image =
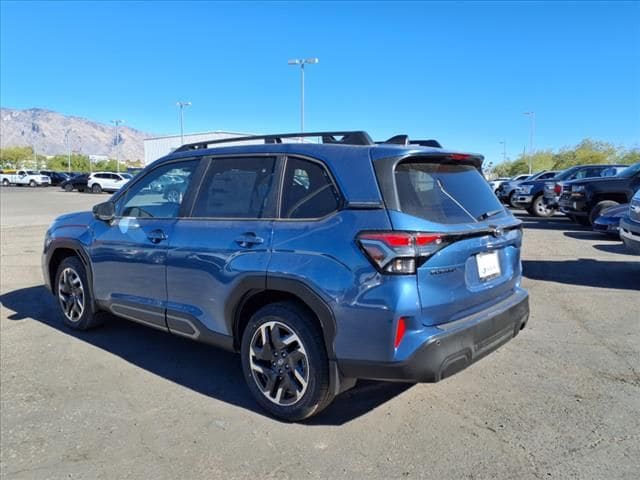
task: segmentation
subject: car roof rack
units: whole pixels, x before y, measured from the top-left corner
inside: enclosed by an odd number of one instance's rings
[[[392,144],[408,146],[411,145],[428,146],[426,147],[442,148],[442,145],[438,141],[434,139],[422,140],[410,140],[408,135],[404,134],[396,135],[382,142],[376,142],[376,144]]]
[[[294,138],[320,137],[323,144],[362,145],[376,145],[366,131],[329,131],[325,132],[292,133],[234,137],[223,139],[208,140],[193,143],[185,144],[174,151],[179,152],[211,148],[210,145],[218,145],[228,143],[263,140],[265,144],[278,144],[283,143],[283,139]]]

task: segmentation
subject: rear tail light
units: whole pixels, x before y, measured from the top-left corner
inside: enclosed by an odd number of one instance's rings
[[[383,273],[394,274],[415,274],[417,268],[423,264],[429,257],[448,244],[445,236],[437,233],[417,233],[387,231],[383,232],[364,232],[359,234],[357,238],[358,243],[376,268]]]
[[[557,194],[561,194],[562,192],[562,188],[560,184],[556,184],[554,188],[554,192]]]
[[[404,317],[400,317],[397,323],[396,327],[396,331],[394,343],[394,348],[397,349],[400,344],[401,343],[406,331],[406,323]]]

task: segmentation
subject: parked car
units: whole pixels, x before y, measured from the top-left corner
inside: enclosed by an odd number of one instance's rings
[[[510,178],[499,178],[492,180],[488,181],[489,184],[496,195],[498,190],[499,186],[503,183],[510,180]]]
[[[319,134],[324,143],[282,143],[283,139],[300,138],[304,133],[254,137],[185,145],[149,166],[108,201],[95,206],[92,211],[59,216],[46,233],[43,260],[44,281],[57,299],[65,324],[81,331],[99,324],[102,310],[170,333],[240,352],[244,376],[256,401],[272,415],[298,421],[320,412],[337,394],[353,386],[358,378],[433,383],[456,373],[516,336],[529,320],[528,294],[520,286],[521,222],[500,204],[480,172],[483,156],[438,148],[373,142],[366,132],[330,132]],[[147,193],[151,184],[165,174],[184,177],[187,191],[178,202]],[[223,146],[239,140],[262,144]]]
[[[35,187],[42,186],[48,186],[51,184],[51,180],[48,176],[40,174],[40,172],[29,170],[19,170],[14,173],[4,173],[0,174],[0,183],[4,186],[14,185]]]
[[[629,203],[634,193],[640,186],[640,162],[628,167],[615,176],[576,180],[571,181],[566,184],[559,202],[560,210],[566,215],[583,225],[587,226],[592,225],[595,219],[607,208],[623,203]]]
[[[511,197],[514,192],[516,187],[518,183],[527,179],[532,176],[528,174],[521,174],[517,175],[506,181],[502,182],[494,192],[501,202],[508,204],[510,204]]]
[[[87,191],[87,183],[89,174],[85,173],[86,174],[80,174],[73,176],[60,184],[60,187],[67,192],[73,191],[74,189],[80,192],[84,192]]]
[[[620,238],[619,234],[620,220],[629,213],[629,204],[623,204],[604,209],[599,216],[594,221],[592,226],[594,231],[606,234],[608,236],[619,239]]]
[[[110,192],[114,192],[118,190],[132,178],[132,175],[125,173],[101,172],[95,172],[88,175],[87,188],[93,193],[100,193],[103,191]]]
[[[515,193],[513,201],[514,205],[520,208],[524,208],[530,215],[538,217],[547,217],[551,216],[555,213],[555,209],[548,208],[544,203],[543,196],[544,185],[547,178],[555,178],[559,172],[557,171],[546,171],[544,175],[534,180],[528,179],[519,183],[515,189]]]
[[[60,172],[47,170],[40,170],[40,174],[48,176],[50,178],[52,186],[58,186],[62,183],[70,178],[69,174],[64,172]]]
[[[582,165],[571,167],[561,172],[555,177],[544,184],[544,191],[543,196],[545,205],[550,209],[557,210],[559,207],[559,200],[564,188],[566,182],[577,179],[613,176],[628,167],[628,165],[618,165],[603,164],[599,165]]]
[[[543,180],[551,178],[557,173],[554,171],[543,170],[527,177],[521,180],[511,180],[502,184],[499,188],[498,196],[503,202],[507,203],[514,208],[520,208],[516,201],[517,192],[517,188],[523,181]]]
[[[626,247],[632,252],[640,256],[640,188],[634,195],[629,206],[628,215],[620,220],[620,235]]]

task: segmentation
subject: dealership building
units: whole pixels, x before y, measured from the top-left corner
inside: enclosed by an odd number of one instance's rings
[[[179,148],[183,144],[226,139],[251,135],[250,133],[230,132],[220,131],[215,131],[211,132],[184,134],[184,143],[180,135],[175,135],[149,138],[144,140],[144,163],[147,165]],[[253,143],[263,143],[254,141],[255,142],[237,142],[242,144]]]

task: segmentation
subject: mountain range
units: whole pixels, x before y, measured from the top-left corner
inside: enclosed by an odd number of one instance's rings
[[[0,108],[0,147],[25,146],[35,147],[36,153],[44,155],[66,154],[68,150],[66,132],[69,131],[69,142],[72,151],[87,155],[104,155],[110,158],[116,158],[115,127],[75,116],[69,116],[41,108],[33,108],[22,110],[6,108]],[[121,124],[118,129],[119,153],[121,159],[131,161],[142,160],[144,156],[143,139],[155,136]]]

